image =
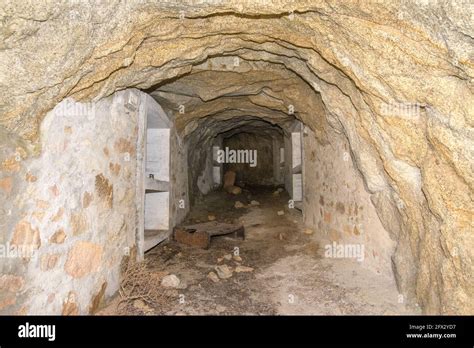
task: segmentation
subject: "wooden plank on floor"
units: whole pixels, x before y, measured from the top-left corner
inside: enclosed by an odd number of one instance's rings
[[[178,226],[174,228],[174,237],[176,241],[185,244],[200,247],[206,249],[209,247],[211,237],[221,235],[228,235],[232,234],[234,238],[245,238],[245,230],[242,224],[231,224],[212,221],[213,222],[208,222],[190,225]]]

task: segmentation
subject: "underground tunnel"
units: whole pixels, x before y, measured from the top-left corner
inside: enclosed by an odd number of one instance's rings
[[[165,2],[127,1],[90,5],[83,2],[7,4],[0,14],[3,18],[1,59],[0,176],[0,314],[188,314],[473,314],[473,172],[472,23],[467,12],[445,1],[416,6],[411,2],[344,3],[311,1],[289,2]]]

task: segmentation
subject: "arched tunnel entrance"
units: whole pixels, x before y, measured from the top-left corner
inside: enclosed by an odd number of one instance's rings
[[[178,288],[182,297],[193,296],[193,305],[175,309],[168,300],[160,302],[162,313],[206,313],[203,307],[210,297],[223,299],[215,302],[211,313],[232,313],[287,314],[380,312],[401,313],[417,312],[416,307],[407,307],[396,288],[391,262],[395,244],[381,223],[369,196],[367,188],[353,159],[346,136],[330,129],[320,94],[294,72],[272,63],[248,61],[238,56],[208,58],[179,78],[153,86],[142,92],[131,92],[146,100],[147,135],[145,151],[145,168],[153,167],[148,161],[162,160],[163,177],[157,172],[151,179],[148,169],[144,173],[146,182],[167,181],[166,191],[157,192],[145,189],[143,247],[138,249],[144,260],[170,284],[170,295]],[[342,292],[332,289],[327,301],[317,300],[313,292],[328,292],[320,282],[321,278],[343,283],[343,274],[349,274],[365,297],[378,300],[359,305],[354,293],[347,296],[347,308],[329,305]],[[151,139],[150,120],[157,113],[169,129],[159,131],[159,141]],[[253,301],[230,300],[233,293],[245,294],[251,292],[258,293]],[[311,114],[322,121],[316,127],[308,125],[303,116]],[[304,96],[304,106],[288,100],[287,93]],[[149,221],[164,219],[166,223],[151,229]],[[283,274],[283,280],[272,279],[273,272]],[[313,284],[302,286],[303,279],[313,279]],[[375,288],[365,288],[360,284],[376,284]],[[134,311],[133,303],[125,311]]]
[[[17,89],[6,97],[0,132],[2,136],[0,188],[2,243],[17,250],[28,249],[32,254],[2,259],[1,311],[7,313],[62,314],[108,313],[203,314],[349,314],[472,313],[472,251],[467,247],[472,241],[472,177],[468,164],[470,98],[470,71],[457,45],[444,49],[446,42],[428,45],[423,49],[400,49],[426,40],[421,26],[412,26],[407,18],[425,18],[412,9],[386,11],[376,6],[372,11],[305,3],[296,11],[288,5],[239,9],[232,5],[221,5],[216,13],[211,6],[185,7],[183,17],[174,5],[148,5],[139,3],[107,10],[111,18],[92,44],[84,40],[84,55],[73,49],[83,39],[66,35],[57,55],[79,55],[66,64],[55,63],[40,71],[55,71],[52,82],[41,74],[10,79]],[[126,26],[116,16],[136,7],[142,10]],[[17,56],[6,50],[1,58],[14,67]],[[32,51],[46,55],[44,48],[36,42]],[[13,36],[5,46],[27,38]],[[447,57],[453,52],[459,57],[454,65]],[[83,3],[74,5],[93,16]],[[407,31],[396,30],[401,22],[408,27]],[[390,32],[378,19],[390,22]],[[35,35],[44,35],[42,30],[27,30]],[[146,294],[145,303],[133,300]]]

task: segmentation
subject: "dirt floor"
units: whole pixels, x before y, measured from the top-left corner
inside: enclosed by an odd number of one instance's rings
[[[133,279],[125,285],[121,295],[98,314],[155,315],[283,315],[291,314],[312,315],[365,314],[417,314],[418,308],[410,308],[400,303],[394,280],[361,267],[356,261],[344,259],[329,259],[322,257],[323,253],[314,236],[305,234],[301,213],[296,209],[288,209],[288,195],[283,191],[275,195],[275,188],[251,188],[236,196],[222,191],[211,193],[195,205],[184,224],[204,222],[213,216],[220,222],[241,222],[245,227],[246,240],[235,239],[225,236],[213,237],[210,248],[206,250],[179,244],[173,241],[165,241],[147,253],[145,263],[136,271]],[[218,273],[214,268],[220,265],[228,265],[230,278],[214,281],[207,275],[211,272]],[[159,284],[166,275],[176,275],[180,283],[169,289]],[[247,206],[238,209],[233,206],[238,200]],[[258,201],[259,205],[250,205],[252,200]],[[277,211],[283,211],[284,215],[278,215]],[[140,292],[140,287],[147,289]]]

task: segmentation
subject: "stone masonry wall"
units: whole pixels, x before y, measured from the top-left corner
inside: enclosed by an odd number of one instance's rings
[[[85,314],[94,312],[103,299],[115,293],[119,286],[120,263],[135,242],[136,216],[136,162],[137,112],[126,109],[124,105],[125,92],[119,92],[96,103],[81,104],[66,99],[46,115],[41,127],[41,156],[26,159],[32,150],[9,134],[2,134],[1,162],[0,187],[1,226],[0,241],[3,252],[0,259],[0,314]],[[28,247],[32,254],[12,255],[21,247]]]
[[[394,243],[382,225],[366,189],[361,175],[353,163],[347,140],[342,136],[335,133],[330,135],[331,143],[323,145],[317,142],[313,132],[307,128],[303,137],[304,192],[303,207],[305,224],[316,230],[314,236],[322,241],[323,252],[325,245],[335,242],[339,245],[363,245],[364,256],[361,265],[386,276],[393,277],[391,259],[394,249]]]

